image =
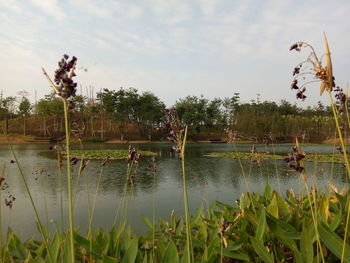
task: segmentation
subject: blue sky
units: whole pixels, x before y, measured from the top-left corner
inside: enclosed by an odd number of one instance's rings
[[[314,1],[268,0],[264,1],[208,0],[195,0],[191,1],[169,0],[120,1],[116,0],[30,0],[26,1],[0,0],[0,88],[5,96],[16,95],[19,90],[27,90],[32,100],[36,89],[39,98],[51,91],[41,72],[42,66],[52,75],[61,56],[65,53],[78,57],[78,65],[88,70],[78,70],[76,79],[84,87],[93,85],[96,91],[102,88],[117,89],[121,87],[133,87],[141,91],[152,91],[170,107],[176,99],[190,95],[203,95],[208,98],[232,96],[234,92],[239,92],[243,102],[256,98],[259,92],[261,100],[271,100],[278,101],[285,99],[296,103],[295,92],[290,91],[291,73],[293,68],[308,53],[298,54],[289,52],[290,45],[297,41],[303,40],[315,46],[316,50],[323,52],[323,31],[327,33],[332,55],[336,80],[337,84],[345,88],[349,80],[350,59],[350,26],[349,19],[350,1],[342,0],[326,1],[320,0]],[[297,105],[314,105],[319,99],[327,103],[327,97],[320,98],[318,86],[309,86],[307,91],[308,99]]]

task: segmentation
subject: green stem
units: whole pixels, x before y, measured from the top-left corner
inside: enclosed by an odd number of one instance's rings
[[[98,193],[98,191],[101,179],[103,172],[104,166],[102,165],[101,167],[99,176],[97,184],[94,198],[91,211],[89,214],[89,223],[88,238],[90,242],[90,254],[92,251],[92,226],[93,216],[95,208],[96,201]]]
[[[322,262],[325,262],[324,258],[321,244],[318,231],[318,228],[316,216],[315,214],[316,213],[317,213],[316,208],[315,206],[315,212],[314,214],[314,212],[311,199],[310,194],[308,187],[306,175],[303,171],[302,177],[303,177],[302,179],[304,182],[307,194],[309,205],[311,210],[312,218],[315,228],[317,243],[318,244],[321,256]],[[315,204],[316,206],[316,203]]]
[[[336,109],[331,93],[331,91],[328,92],[330,98],[332,109],[339,137],[343,152],[344,161],[345,161],[347,171],[349,178],[350,176],[350,169],[349,162],[346,149],[343,138],[340,128],[338,119],[338,115]],[[347,236],[348,228],[349,224],[350,208],[350,202],[349,205],[347,215],[345,230],[343,243],[342,247],[342,251],[341,262],[344,262],[345,251]],[[347,110],[348,123],[349,121],[349,115]]]
[[[88,236],[90,236],[91,232],[91,228],[93,217],[94,212],[95,208],[96,201],[98,193],[100,183],[103,172],[104,166],[102,166],[100,170],[100,172],[96,188],[95,193],[95,194],[92,206],[91,212],[89,218],[89,229]]]
[[[152,218],[152,227],[153,225],[152,232],[152,244],[153,242],[152,251],[152,257],[154,261],[156,261],[155,252],[155,227],[156,229],[155,222],[155,203],[156,185],[156,173],[157,172],[153,171],[153,188],[154,186],[153,193],[153,201]]]
[[[74,248],[73,227],[73,208],[72,187],[71,167],[70,160],[70,136],[68,120],[68,108],[67,101],[63,99],[64,109],[65,124],[66,142],[66,151],[67,171],[68,190],[69,208],[69,219],[70,239],[70,244],[71,262],[74,262]]]
[[[340,141],[342,147],[344,160],[346,164],[346,167],[349,178],[350,176],[350,169],[349,162],[347,154],[347,151],[344,142],[343,137],[341,132],[339,123],[338,119],[338,115],[336,111],[335,105],[330,91],[329,93],[328,91],[330,99],[333,113],[336,124],[337,129]]]
[[[2,207],[1,205],[2,203],[2,188],[0,184],[0,256],[1,262],[4,262],[3,255],[2,239],[3,235],[2,230],[2,209],[1,211]],[[1,176],[2,177],[4,177],[5,166],[4,166]]]
[[[186,248],[188,252],[188,262],[194,262],[193,258],[193,254],[191,250],[191,245],[192,247],[191,240],[191,226],[188,201],[188,196],[186,182],[185,161],[185,149],[187,134],[188,126],[185,127],[185,128],[183,141],[181,149],[181,159],[182,169],[183,189],[184,201],[185,211],[186,229],[186,233],[187,241]]]

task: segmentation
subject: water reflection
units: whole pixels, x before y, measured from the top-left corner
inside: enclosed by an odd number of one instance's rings
[[[215,151],[233,151],[232,146],[225,144],[187,144],[186,168],[189,192],[190,208],[192,212],[202,204],[210,203],[216,200],[233,204],[239,197],[241,193],[248,190],[262,192],[267,182],[282,193],[291,188],[298,192],[301,185],[301,181],[297,174],[289,174],[283,161],[263,160],[260,167],[248,160],[242,160],[243,170],[241,168],[239,161],[221,158],[217,159],[204,157],[204,154]],[[127,193],[131,202],[129,208],[129,220],[135,232],[143,233],[146,229],[140,218],[140,214],[152,217],[152,204],[154,198],[156,205],[156,216],[168,218],[173,208],[178,215],[183,213],[182,184],[181,164],[177,156],[169,152],[169,144],[143,144],[137,146],[142,150],[154,151],[158,154],[156,163],[157,171],[155,185],[152,175],[148,169],[148,158],[141,158],[138,173],[135,179],[135,185]],[[50,229],[54,229],[54,222],[60,223],[60,208],[61,192],[63,198],[64,222],[65,228],[67,224],[67,183],[64,168],[61,174],[57,167],[56,153],[48,150],[48,145],[13,145],[21,166],[29,184],[43,222],[49,225]],[[34,214],[18,172],[16,164],[10,164],[11,154],[5,145],[0,145],[0,166],[5,165],[6,179],[10,187],[3,194],[3,198],[10,193],[16,197],[12,211],[2,205],[3,224],[4,230],[8,225],[17,233],[23,237],[30,237],[36,231]],[[101,179],[99,193],[97,197],[94,225],[109,228],[113,221],[124,191],[127,163],[123,161],[109,161],[105,168]],[[101,166],[101,161],[90,161],[78,180],[77,175],[78,165],[74,167],[73,172],[74,176],[73,180],[75,197],[74,204],[74,215],[75,221],[84,231],[87,223],[89,203],[93,200]],[[329,181],[339,187],[348,181],[344,169],[340,164],[332,165],[328,163],[306,163],[310,183],[316,182],[319,187],[325,187]],[[331,146],[321,146],[307,145],[303,148],[307,153],[325,152],[330,153],[334,151]],[[112,149],[128,148],[127,145],[90,144],[85,146],[86,150],[99,148]],[[289,152],[292,145],[275,145],[273,149],[270,145],[267,150],[271,152],[284,153]],[[238,151],[250,151],[252,144],[237,145]],[[257,145],[258,151],[265,151],[265,145]]]

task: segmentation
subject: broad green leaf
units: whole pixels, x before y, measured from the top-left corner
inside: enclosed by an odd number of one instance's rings
[[[191,220],[191,228],[195,226],[197,223],[197,222],[201,215],[203,215],[203,211],[202,204],[197,210],[195,214],[193,216]]]
[[[148,261],[148,256],[147,251],[144,255],[142,263],[147,263]]]
[[[157,248],[157,258],[159,262],[161,261],[165,252],[166,247],[163,241],[164,240],[159,239],[161,240],[158,240],[156,244]]]
[[[104,255],[103,259],[103,263],[114,263],[118,262],[118,259],[107,255]]]
[[[275,226],[273,225],[279,226],[291,232],[295,232],[297,231],[294,227],[293,225],[289,224],[284,221],[277,218],[268,213],[267,216],[268,221],[267,219],[268,226],[273,228]]]
[[[244,194],[242,194],[240,198],[240,202],[239,202],[241,210],[245,210],[244,209],[249,207],[251,202],[250,201],[248,195]]]
[[[153,224],[152,223],[146,216],[142,215],[141,216],[141,217],[144,223],[151,229],[153,229]]]
[[[193,248],[200,247],[198,248],[204,249],[205,245],[205,242],[202,241],[195,238],[192,238],[192,244]]]
[[[13,236],[13,237],[10,241],[8,247],[9,252],[11,256],[20,260],[24,260],[23,261],[26,259],[29,252],[21,241],[15,236]]]
[[[264,208],[260,209],[258,216],[259,220],[259,221],[256,232],[255,236],[257,240],[262,240],[266,227],[266,214]]]
[[[264,262],[269,263],[274,263],[274,255],[269,253],[267,249],[263,244],[263,242],[259,240],[254,237],[251,237],[251,241],[254,249],[257,254]]]
[[[278,207],[279,214],[283,217],[289,216],[290,214],[290,208],[287,203],[287,202],[282,199],[280,195],[276,192],[275,191],[275,195]]]
[[[190,263],[188,250],[185,248],[187,247],[185,244],[183,251],[184,252],[181,260],[181,263]]]
[[[208,246],[208,257],[211,258],[211,256],[216,254],[216,250],[215,252],[216,247],[220,247],[220,243],[221,241],[218,235],[216,234],[215,233],[215,238],[212,239]]]
[[[335,217],[331,222],[331,223],[329,227],[332,232],[336,230],[339,225],[341,221],[342,215],[343,214],[341,208]]]
[[[70,262],[71,260],[70,243],[69,235],[68,237],[67,235],[63,245],[63,252],[62,250],[63,256],[63,262]]]
[[[319,207],[321,219],[322,219],[324,223],[328,225],[328,219],[330,215],[329,210],[329,199],[324,195],[323,195],[320,201]]]
[[[304,228],[301,234],[300,248],[302,256],[304,260],[304,262],[313,262],[314,255],[313,242],[312,228],[314,228],[312,224],[309,228]]]
[[[240,249],[245,243],[244,241],[240,241],[236,242],[235,243],[230,240],[229,241],[227,249],[231,250],[229,251],[234,251]]]
[[[138,240],[136,237],[131,239],[129,246],[126,251],[125,255],[123,256],[122,263],[134,263],[137,255],[138,249]]]
[[[270,185],[268,184],[267,183],[264,191],[264,196],[266,200],[270,201],[272,196],[272,190]]]
[[[232,258],[233,259],[237,259],[243,261],[250,261],[250,259],[248,255],[244,253],[235,251],[232,251],[227,248],[223,248],[217,247],[216,250],[217,254],[220,255],[221,255],[221,251],[224,257]]]
[[[77,244],[82,247],[86,250],[89,255],[90,253],[90,241],[84,237],[83,237],[77,233],[75,231],[73,235],[74,237],[74,239]]]
[[[57,262],[57,260],[59,253],[61,242],[61,238],[60,234],[56,233],[55,233],[53,238],[51,242],[50,249],[50,251],[53,263]]]
[[[174,245],[173,241],[169,241],[168,245],[165,251],[162,262],[177,263],[179,262],[179,259],[177,250],[175,244]]]
[[[330,230],[326,225],[322,224],[318,224],[318,230],[320,237],[320,238],[327,248],[335,255],[340,259],[341,259],[342,255],[343,241],[340,237]],[[344,262],[350,263],[350,246],[347,244],[345,244]]]
[[[258,225],[258,218],[249,211],[250,210],[245,209],[244,211],[244,215],[247,220],[252,224],[256,226]]]
[[[272,215],[277,218],[279,218],[278,206],[277,202],[276,193],[274,193],[273,197],[268,207],[267,206],[267,211]]]

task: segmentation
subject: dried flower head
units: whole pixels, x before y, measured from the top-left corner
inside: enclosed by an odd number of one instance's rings
[[[131,163],[133,162],[137,164],[138,164],[140,158],[140,154],[138,153],[136,148],[132,146],[129,145],[129,149],[127,161],[129,162],[127,163]]]
[[[79,160],[75,157],[72,157],[70,160],[71,165],[76,165],[78,161]]]
[[[155,156],[151,156],[153,157],[149,158],[148,163],[148,168],[150,172],[154,175],[156,172],[157,171],[156,166],[156,160]]]
[[[54,83],[43,68],[42,69],[50,85],[53,89],[57,95],[59,95],[62,99],[67,100],[72,97],[76,96],[76,91],[77,83],[73,79],[76,75],[75,70],[77,58],[74,55],[70,60],[68,55],[64,54],[62,59],[58,63],[59,68],[55,71],[54,78]],[[70,108],[72,105],[70,102]]]
[[[170,151],[180,153],[182,150],[182,141],[185,129],[185,128],[181,126],[178,120],[177,115],[176,109],[163,109],[166,114],[166,122],[164,123],[164,127],[168,130],[168,134],[167,139],[174,144],[171,148]]]
[[[107,163],[109,158],[107,157],[109,156],[105,157],[102,159],[101,166],[105,166]]]
[[[238,136],[238,132],[236,131],[234,131],[229,128],[225,128],[224,130],[228,137],[228,143],[235,143],[233,142],[238,141],[241,139]]]
[[[10,195],[6,198],[5,199],[5,205],[9,207],[11,209],[12,209],[13,203],[16,199],[14,196]]]
[[[85,133],[86,127],[84,122],[83,121],[79,123],[77,122],[79,121],[73,121],[72,123],[72,127],[71,131],[74,135],[75,137],[79,139],[83,138],[83,137]]]
[[[286,158],[284,158],[284,160],[288,165],[288,166],[291,170],[301,173],[305,170],[304,169],[303,162],[302,162],[306,155],[305,154],[305,153],[300,151],[299,146],[298,139],[296,139],[296,145],[292,147],[290,152]]]
[[[333,74],[332,69],[332,65],[330,53],[326,35],[325,36],[324,44],[325,48],[325,52],[324,56],[327,64],[323,67],[321,59],[317,55],[313,47],[309,44],[305,42],[298,42],[294,44],[290,47],[290,51],[294,50],[300,52],[302,48],[306,48],[310,49],[310,53],[306,60],[300,63],[294,68],[292,73],[294,78],[291,85],[291,89],[295,89],[298,90],[296,97],[305,101],[306,95],[304,94],[306,90],[305,85],[312,82],[321,82],[320,91],[321,96],[326,89],[330,93],[335,86]],[[307,75],[313,76],[313,80],[308,81],[304,83],[300,86],[298,86],[298,79],[303,78],[304,81]]]

